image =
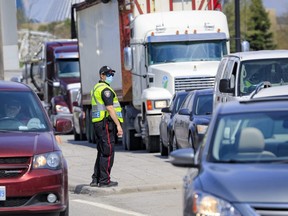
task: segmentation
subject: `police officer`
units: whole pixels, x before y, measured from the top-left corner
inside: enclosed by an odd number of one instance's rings
[[[114,150],[116,129],[118,137],[123,135],[121,124],[123,121],[121,110],[122,111],[121,107],[116,94],[109,84],[113,81],[114,73],[116,72],[107,66],[103,66],[99,71],[100,81],[96,84],[91,92],[92,118],[93,125],[97,143],[97,156],[94,167],[94,172],[92,176],[92,181],[89,186],[96,187],[106,187],[117,186],[118,182],[111,181],[110,178],[111,169],[113,165],[114,159]]]

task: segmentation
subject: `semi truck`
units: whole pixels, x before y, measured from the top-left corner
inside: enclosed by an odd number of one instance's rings
[[[89,142],[95,142],[91,120],[91,101],[90,92],[99,79],[99,69],[106,64],[116,71],[112,85],[118,96],[123,109],[124,122],[123,126],[124,130],[122,141],[124,148],[128,150],[145,149],[149,152],[158,152],[160,147],[159,126],[162,113],[161,109],[168,106],[175,91],[209,88],[214,87],[214,81],[218,65],[223,55],[229,53],[229,34],[226,16],[219,9],[219,1],[203,1],[197,5],[195,0],[182,2],[174,0],[167,1],[161,0],[144,0],[130,1],[114,0],[90,1],[75,4],[72,8],[76,11],[76,20],[71,23],[76,23],[80,60],[80,70],[83,108],[86,114],[86,134]]]
[[[72,126],[73,126],[72,115],[72,105],[74,100],[75,102],[77,92],[80,87],[80,78],[79,59],[78,44],[77,40],[65,39],[60,39],[62,40],[47,41],[43,43],[31,62],[30,71],[30,76],[31,84],[33,84],[35,90],[43,103],[43,104],[46,109],[55,129],[59,128],[59,125],[63,119],[70,120]],[[73,127],[68,130],[67,133],[72,133]]]

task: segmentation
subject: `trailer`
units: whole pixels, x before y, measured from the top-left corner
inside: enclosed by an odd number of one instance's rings
[[[160,148],[159,125],[162,113],[161,109],[168,106],[175,92],[188,89],[200,89],[213,87],[218,65],[223,55],[229,53],[229,34],[226,16],[220,11],[219,1],[188,1],[184,3],[176,0],[156,0],[152,1],[148,0],[125,1],[119,0],[87,1],[72,6],[76,12],[76,25],[80,59],[80,70],[83,108],[86,114],[86,134],[89,142],[95,142],[91,119],[91,104],[90,91],[99,80],[99,69],[104,65],[108,65],[116,71],[112,87],[116,92],[123,108],[124,124],[124,133],[122,141],[125,150],[134,150],[144,148],[149,152],[157,152]]]

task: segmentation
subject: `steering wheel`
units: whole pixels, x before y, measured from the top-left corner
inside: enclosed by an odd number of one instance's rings
[[[23,125],[18,119],[11,117],[4,117],[0,118],[0,129],[16,129],[17,127],[17,130],[19,126]]]

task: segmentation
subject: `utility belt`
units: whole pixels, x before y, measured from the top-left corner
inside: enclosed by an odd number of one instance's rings
[[[112,131],[116,126],[113,120],[109,115],[108,117],[106,117],[102,120],[98,122],[94,122],[94,124],[96,124],[100,126],[101,124],[102,126],[103,129],[107,127],[106,126],[108,123],[108,127],[109,131]]]

